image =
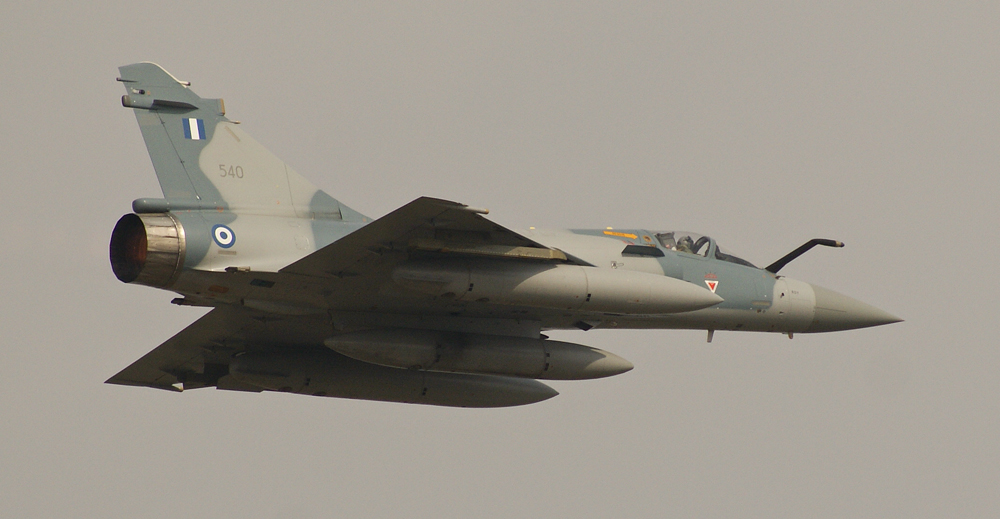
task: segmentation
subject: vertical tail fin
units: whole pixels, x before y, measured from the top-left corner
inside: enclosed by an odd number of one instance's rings
[[[189,88],[189,83],[181,82],[156,64],[145,62],[120,67],[121,78],[127,93],[122,99],[123,106],[133,108],[165,199],[167,207],[207,208],[266,214],[351,220],[359,220],[363,217],[318,189],[240,129],[238,124],[226,119],[223,100],[201,98]]]

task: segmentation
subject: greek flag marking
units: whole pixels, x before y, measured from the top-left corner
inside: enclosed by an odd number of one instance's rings
[[[195,140],[205,140],[205,133],[204,122],[202,119],[186,118],[182,120],[182,124],[185,138]]]

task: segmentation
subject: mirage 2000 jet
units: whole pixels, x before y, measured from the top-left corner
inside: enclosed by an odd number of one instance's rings
[[[106,382],[178,391],[204,387],[251,392],[282,391],[307,395],[463,407],[502,407],[540,402],[558,393],[538,380],[579,380],[611,376],[631,370],[633,364],[614,354],[587,346],[547,339],[545,330],[634,329],[706,329],[709,342],[716,330],[772,332],[788,335],[853,329],[899,322],[896,316],[828,289],[777,275],[782,266],[815,245],[841,246],[832,240],[813,240],[763,269],[723,250],[712,238],[689,232],[640,229],[555,230],[510,230],[483,217],[487,211],[445,200],[421,197],[378,219],[367,218],[316,188],[224,116],[223,100],[202,98],[155,63],[141,63],[120,67],[124,106],[133,109],[164,197],[137,199],[113,229],[110,244],[111,267],[119,280],[168,290],[179,295],[172,303],[212,308],[208,313]]]

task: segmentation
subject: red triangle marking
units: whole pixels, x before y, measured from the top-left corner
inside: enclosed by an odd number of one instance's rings
[[[709,289],[714,293],[715,293],[718,285],[718,281],[714,280],[705,280],[705,282]]]

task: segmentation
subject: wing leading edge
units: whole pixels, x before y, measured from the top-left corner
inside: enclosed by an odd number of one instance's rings
[[[390,251],[404,252],[414,250],[459,255],[484,256],[517,260],[545,260],[585,265],[589,264],[531,240],[483,217],[484,210],[476,209],[455,202],[427,197],[421,197],[296,262],[281,269],[280,273],[286,273],[320,277],[348,277],[357,275],[366,270],[365,260],[372,255]]]

